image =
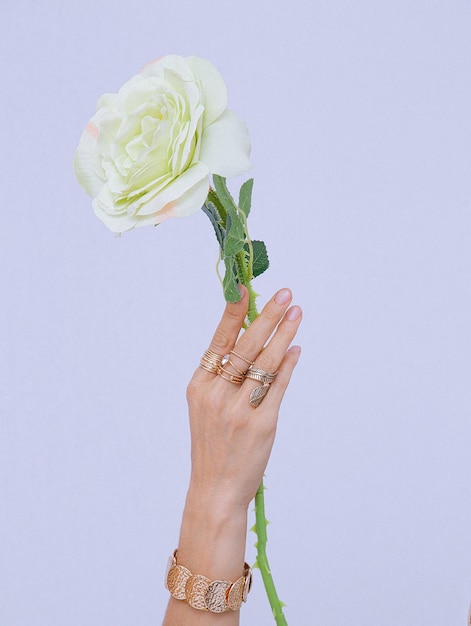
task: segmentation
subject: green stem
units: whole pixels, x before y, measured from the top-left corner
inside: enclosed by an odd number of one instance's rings
[[[265,509],[264,492],[265,488],[262,479],[255,497],[255,531],[257,538],[256,546],[257,550],[257,565],[260,570],[265,589],[275,621],[278,626],[287,626],[287,622],[283,612],[283,604],[279,599],[271,572],[266,551],[267,541],[267,522],[265,514]],[[247,317],[250,325],[258,316],[256,304],[256,299],[257,295],[254,291],[251,285],[251,280],[247,280],[246,272],[238,272],[245,266],[241,259],[237,259],[236,265],[239,282],[243,283],[247,288],[249,292],[249,307]]]
[[[236,269],[238,282],[242,284],[247,288],[249,296],[249,303],[247,316],[249,326],[258,316],[258,313],[256,303],[256,299],[258,295],[253,289],[251,284],[252,267],[246,268],[245,252],[243,251],[236,255]]]
[[[270,569],[266,552],[267,536],[267,521],[265,515],[264,492],[265,487],[262,480],[255,497],[255,513],[256,519],[255,530],[257,537],[257,565],[260,570],[262,578],[274,618],[278,626],[287,626],[287,622],[282,609],[283,605],[278,596]]]
[[[275,621],[278,626],[288,626],[283,612],[283,605],[278,596],[270,569],[266,552],[267,538],[267,521],[265,516],[264,487],[262,480],[255,496],[255,515],[256,521],[254,529],[257,536],[257,565],[260,570],[266,592]],[[245,249],[234,255],[234,260],[237,282],[242,284],[247,288],[249,295],[249,303],[246,321],[244,328],[248,327],[258,316],[256,301],[258,295],[253,289],[251,283],[253,275],[253,247],[248,232],[246,215],[235,204],[224,184],[222,190],[226,203],[233,203],[233,207],[242,220],[245,236],[245,241],[248,247],[248,257]],[[208,198],[214,203],[220,214],[221,220],[215,225],[215,229],[221,228],[226,229],[227,215],[223,202],[215,190],[211,189]]]

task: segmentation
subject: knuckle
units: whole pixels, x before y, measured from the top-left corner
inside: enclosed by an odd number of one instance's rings
[[[274,366],[274,360],[267,354],[263,352],[262,351],[258,357],[257,357],[255,365],[261,369],[262,369],[266,371],[271,372],[271,370]]]
[[[268,440],[273,441],[275,437],[277,428],[278,413],[274,415],[270,415],[271,419],[265,420],[261,420],[259,425],[260,433],[264,440]]]
[[[218,393],[214,393],[209,395],[209,396],[205,398],[205,409],[209,414],[214,415],[219,415],[223,412],[224,406],[224,400]]]
[[[236,348],[237,351],[246,356],[248,355],[252,355],[257,352],[257,343],[255,339],[248,334],[243,334]]]
[[[212,347],[217,349],[218,348],[224,351],[228,348],[229,344],[230,344],[228,336],[223,329],[218,329],[215,334],[212,341]]]
[[[228,305],[225,311],[225,317],[226,317],[232,321],[238,321],[242,318],[242,314],[239,307],[235,306],[232,304],[228,304]]]
[[[193,380],[191,380],[188,385],[186,391],[186,395],[187,401],[191,402],[195,400],[198,394],[198,384]]]
[[[276,307],[272,306],[267,306],[264,312],[264,317],[265,317],[267,321],[276,323],[279,319],[280,316],[279,311]]]

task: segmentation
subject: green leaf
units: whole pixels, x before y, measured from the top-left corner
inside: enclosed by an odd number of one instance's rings
[[[246,238],[245,227],[239,212],[239,210],[232,197],[227,187],[225,178],[217,175],[213,175],[213,179],[215,187],[215,194],[219,202],[227,213],[226,218],[226,231],[223,249],[224,256],[230,257],[235,255],[243,249]],[[214,191],[211,197],[211,200],[214,196]]]
[[[243,250],[245,241],[245,231],[244,226],[237,213],[233,214],[232,213],[227,215],[226,227],[226,232],[223,249],[224,255],[228,257],[233,256]]]
[[[248,218],[250,212],[251,206],[252,193],[254,180],[253,178],[244,182],[240,189],[239,196],[239,207],[245,214]]]
[[[256,240],[252,240],[253,252],[253,267],[252,272],[254,278],[258,276],[268,269],[269,265],[269,260],[265,243],[262,241]]]
[[[225,298],[227,302],[235,302],[239,301],[241,297],[237,285],[237,281],[234,272],[234,261],[233,257],[227,257],[224,259],[225,267],[225,275],[223,281],[223,289]]]
[[[207,201],[210,201],[216,208],[221,218],[223,226],[225,225],[227,212],[224,207],[215,190],[211,188],[208,193]]]
[[[213,179],[216,193],[219,200],[222,205],[226,211],[230,214],[237,211],[237,207],[227,187],[225,178],[217,175],[213,175]]]
[[[223,225],[222,219],[216,207],[212,201],[207,200],[205,204],[202,207],[203,212],[207,215],[210,220],[215,232],[216,237],[222,250],[224,244],[225,232]]]

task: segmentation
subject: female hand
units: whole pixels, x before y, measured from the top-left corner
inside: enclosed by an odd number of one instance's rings
[[[211,351],[222,356],[230,354],[230,362],[223,367],[226,371],[236,375],[247,370],[251,361],[255,367],[271,373],[278,373],[261,404],[255,409],[249,402],[251,392],[262,383],[246,377],[242,385],[234,384],[223,378],[200,367],[196,371],[188,387],[187,397],[189,406],[192,452],[192,468],[190,490],[196,493],[214,506],[247,508],[260,483],[272,449],[280,404],[301,350],[297,347],[289,348],[301,321],[302,312],[298,305],[286,310],[293,297],[288,289],[282,289],[269,301],[253,324],[237,339],[247,312],[248,300],[247,289],[243,288],[240,302],[227,304],[226,309],[209,347]]]

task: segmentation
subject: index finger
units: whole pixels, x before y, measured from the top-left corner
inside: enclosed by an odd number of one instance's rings
[[[232,303],[227,303],[224,312],[211,341],[209,346],[209,350],[222,357],[228,354],[234,346],[244,322],[248,309],[248,290],[243,286],[239,284],[239,289],[241,294],[241,298],[238,302]],[[197,371],[213,376],[211,373],[207,372],[199,367]]]

